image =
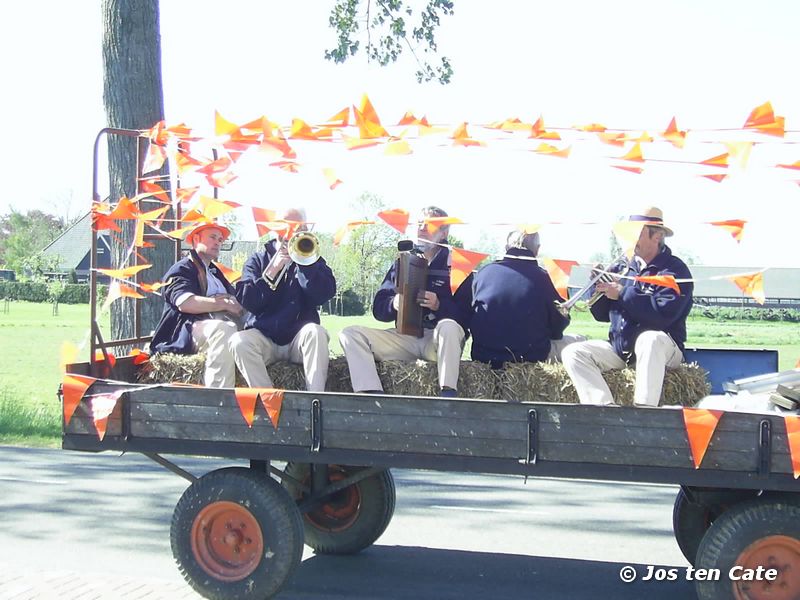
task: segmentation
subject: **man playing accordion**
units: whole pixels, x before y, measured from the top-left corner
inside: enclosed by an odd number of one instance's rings
[[[448,225],[437,225],[435,219],[448,216],[446,212],[438,207],[431,206],[423,209],[417,233],[418,242],[428,263],[428,271],[424,290],[420,291],[416,301],[422,308],[422,337],[400,333],[397,326],[398,313],[402,296],[398,292],[398,263],[394,264],[387,273],[373,301],[373,315],[379,322],[396,322],[396,327],[384,330],[358,326],[346,327],[340,334],[339,339],[348,363],[353,390],[359,393],[381,393],[383,388],[377,373],[375,361],[424,359],[437,362],[441,395],[448,397],[456,396],[460,360],[465,338],[464,314],[452,297],[450,285],[449,249],[438,244],[447,240]]]

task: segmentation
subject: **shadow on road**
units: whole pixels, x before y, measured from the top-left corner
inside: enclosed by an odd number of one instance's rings
[[[301,564],[291,583],[278,598],[282,600],[319,599],[330,598],[400,600],[497,599],[576,600],[604,598],[619,600],[695,599],[694,584],[683,580],[675,581],[623,583],[618,576],[623,564],[617,563],[400,546],[384,546],[376,545],[355,556],[336,556],[316,555]],[[645,565],[633,565],[641,576],[646,572]]]

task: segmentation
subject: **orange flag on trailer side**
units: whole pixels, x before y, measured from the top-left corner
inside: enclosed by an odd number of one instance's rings
[[[655,276],[639,276],[635,277],[635,280],[643,283],[670,288],[676,291],[680,296],[681,290],[673,275],[657,275]]]
[[[252,207],[253,218],[256,223],[257,231],[260,237],[268,234],[271,229],[264,224],[275,221],[276,213],[274,210],[262,208]]]
[[[741,220],[726,220],[724,221],[719,221],[709,222],[710,225],[722,228],[729,232],[738,244],[741,240],[744,227],[747,221]]]
[[[409,212],[401,208],[380,211],[377,216],[390,226],[402,234],[405,234],[409,221]]]
[[[228,267],[222,263],[216,262],[216,266],[222,273],[228,281],[229,283],[234,284],[240,279],[242,275],[241,271],[237,271],[233,269]]]
[[[90,398],[90,405],[93,421],[99,438],[102,442],[106,433],[108,419],[116,407],[119,399],[126,390],[117,390],[117,391],[95,395]]]
[[[784,418],[787,435],[787,441],[789,448],[793,471],[794,479],[800,478],[800,416],[794,415],[786,415]],[[797,366],[800,367],[800,361]]]
[[[248,427],[252,427],[256,403],[258,397],[259,391],[257,388],[242,388],[236,387],[234,389],[235,397],[239,406],[242,415],[248,426]]]
[[[728,278],[744,293],[754,298],[756,302],[763,305],[765,302],[765,295],[763,287],[763,271],[751,274],[738,276],[733,276]]]
[[[686,137],[687,132],[679,130],[677,126],[675,117],[673,117],[665,131],[661,133],[661,136],[678,148],[684,148]]]
[[[557,291],[562,298],[568,299],[568,284],[571,271],[574,266],[578,265],[578,261],[568,260],[558,260],[545,257],[540,257],[538,260],[543,268],[547,271],[554,286]]]
[[[703,459],[718,423],[724,411],[683,407],[683,415],[692,457],[696,469],[699,469]]]
[[[451,260],[450,269],[451,267],[450,280],[451,291],[454,295],[458,288],[472,272],[476,265],[486,258],[489,254],[471,251],[453,247],[452,246],[450,260]]]
[[[260,388],[258,391],[262,403],[275,429],[277,429],[283,401],[285,390],[270,388]]]
[[[98,268],[97,271],[113,278],[126,279],[143,270],[150,268],[152,264],[144,264],[118,269],[108,269]]]
[[[87,376],[69,373],[65,373],[62,382],[63,409],[64,421],[68,425],[76,409],[87,390],[97,379]]]

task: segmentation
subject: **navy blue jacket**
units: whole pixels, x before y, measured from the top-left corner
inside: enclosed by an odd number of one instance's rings
[[[169,283],[161,291],[165,302],[161,319],[156,328],[150,346],[153,353],[164,352],[186,354],[194,353],[192,337],[192,323],[210,318],[208,314],[192,314],[180,312],[175,303],[180,296],[187,292],[199,296],[205,296],[207,292],[205,284],[201,279],[195,262],[202,264],[194,251],[173,265],[164,276],[162,280]],[[222,282],[228,293],[234,294],[234,289],[213,262],[209,266],[209,270]]]
[[[618,300],[613,300],[603,297],[593,305],[591,312],[598,321],[610,321],[609,340],[617,354],[626,359],[633,353],[637,337],[641,332],[651,330],[666,332],[683,351],[686,338],[686,319],[692,307],[693,283],[679,283],[680,295],[671,288],[634,281],[633,279],[622,279],[623,290]],[[683,261],[672,255],[670,248],[666,248],[640,271],[635,259],[615,270],[629,276],[644,276],[671,275],[677,279],[688,279],[692,277],[690,270]]]
[[[289,344],[302,327],[309,323],[320,323],[317,307],[331,299],[336,294],[336,283],[333,273],[321,256],[313,265],[302,266],[292,263],[289,268],[285,278],[273,291],[262,278],[262,273],[277,250],[277,240],[265,243],[265,250],[254,253],[247,261],[244,267],[241,280],[236,283],[236,298],[251,314],[246,323],[245,329],[255,328],[278,345]]]
[[[467,315],[454,300],[451,290],[450,281],[449,248],[441,248],[429,264],[426,290],[436,293],[440,304],[439,309],[434,312],[427,308],[423,309],[423,326],[427,329],[433,329],[440,320],[449,318],[455,320],[466,330],[466,323]],[[396,260],[387,273],[374,299],[373,306],[373,316],[378,320],[384,322],[395,322],[398,316],[397,312],[392,306],[393,299],[397,293],[396,281],[398,264]]]
[[[469,326],[473,338],[471,359],[492,364],[492,368],[499,368],[505,362],[530,362],[546,360],[550,351],[550,339],[562,339],[564,330],[571,321],[557,310],[556,303],[563,301],[554,286],[547,271],[540,267],[530,250],[512,248],[507,251],[507,256],[518,256],[523,258],[504,258],[484,266],[474,275]]]

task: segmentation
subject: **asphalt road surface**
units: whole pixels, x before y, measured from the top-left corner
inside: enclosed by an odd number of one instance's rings
[[[393,470],[397,489],[397,510],[386,532],[375,545],[356,556],[340,557],[315,555],[307,549],[294,578],[279,599],[409,599],[421,600],[468,599],[658,599],[695,598],[693,584],[680,577],[675,581],[622,583],[619,573],[628,564],[643,576],[647,565],[684,569],[687,565],[673,538],[670,515],[677,488],[669,486],[539,479],[519,477]],[[197,598],[181,579],[171,556],[168,530],[173,509],[188,483],[142,456],[0,447],[0,600],[57,597],[61,600],[79,599]],[[173,460],[196,475],[236,462],[178,457]]]

